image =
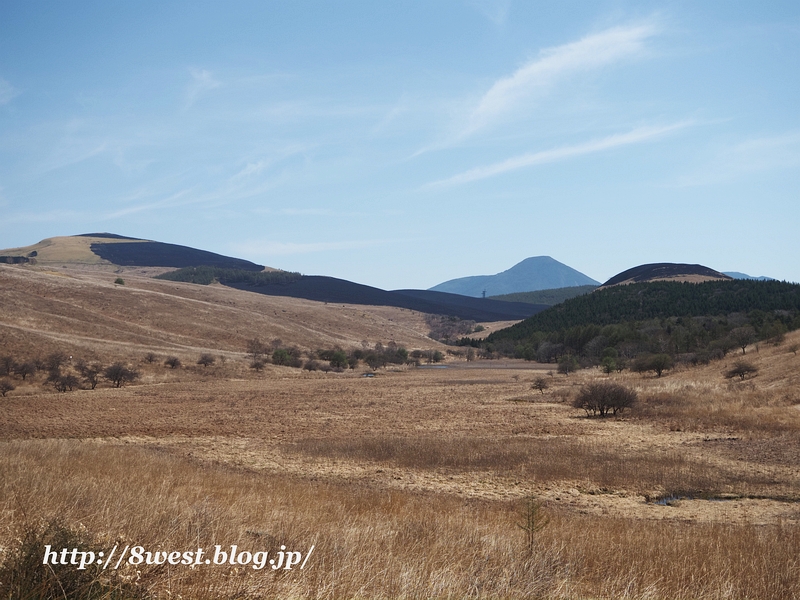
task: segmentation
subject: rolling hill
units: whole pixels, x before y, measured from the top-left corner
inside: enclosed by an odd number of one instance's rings
[[[46,266],[59,265],[130,268],[161,268],[160,275],[169,280],[206,284],[216,281],[228,287],[260,294],[333,303],[373,306],[387,306],[481,322],[521,320],[547,307],[542,305],[498,301],[424,290],[404,290],[388,291],[336,278],[321,276],[307,276],[264,267],[248,261],[183,246],[104,233],[93,233],[81,235],[49,238],[31,246],[0,251],[0,262]],[[179,268],[175,273],[162,273],[169,268]]]
[[[527,292],[521,292],[496,296],[492,296],[490,299],[514,302],[522,302],[534,304],[541,304],[552,306],[572,298],[589,293],[596,289],[597,285],[588,285],[584,286],[576,286]]]
[[[734,279],[729,276],[704,266],[697,264],[667,263],[655,263],[640,265],[624,271],[611,278],[602,285],[603,288],[618,285],[658,281],[666,281],[698,283],[703,281],[726,280]]]
[[[0,265],[0,355],[37,356],[56,350],[88,359],[125,360],[152,351],[163,355],[172,354],[194,361],[201,352],[241,354],[245,351],[247,340],[256,337],[268,342],[277,338],[306,350],[335,347],[360,347],[363,340],[386,343],[391,339],[408,348],[440,348],[439,344],[427,337],[428,328],[424,314],[395,307],[330,304],[289,297],[264,296],[217,285],[203,286],[160,280],[130,272],[124,273],[124,285],[114,285],[115,274],[79,265],[62,267]]]
[[[727,271],[722,273],[735,279],[749,279],[763,281],[770,281],[775,279],[770,277],[764,276],[752,276],[744,273],[733,271]]]
[[[497,274],[465,277],[449,280],[430,288],[431,291],[445,292],[475,297],[492,296],[523,292],[587,285],[599,285],[599,283],[576,270],[547,256],[540,256],[527,258],[509,269]]]
[[[74,236],[64,236],[48,238],[32,246],[4,250],[0,250],[0,262],[60,264],[108,265],[146,267],[172,267],[177,268],[204,265],[252,271],[262,271],[266,267],[244,260],[184,246],[128,237],[107,233],[91,233]],[[3,258],[12,259],[3,262]]]

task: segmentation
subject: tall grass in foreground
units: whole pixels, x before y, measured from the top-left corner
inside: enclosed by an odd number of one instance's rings
[[[133,447],[102,446],[87,442],[30,440],[0,443],[0,534],[4,560],[27,532],[56,516],[95,546],[132,543],[163,551],[236,544],[242,549],[275,549],[280,545],[305,550],[314,543],[315,551],[305,571],[271,572],[221,566],[130,569],[120,572],[121,582],[157,598],[235,598],[286,597],[317,598],[446,598],[483,597],[724,599],[733,598],[793,598],[800,589],[800,528],[787,523],[766,527],[699,524],[588,517],[548,510],[550,521],[530,548],[519,526],[519,504],[469,501],[438,495],[381,491],[250,473],[192,463],[174,456]]]

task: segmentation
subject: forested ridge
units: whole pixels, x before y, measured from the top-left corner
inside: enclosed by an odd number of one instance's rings
[[[160,279],[205,285],[208,285],[216,281],[224,285],[237,284],[245,284],[254,286],[292,282],[302,278],[300,273],[284,271],[252,271],[241,269],[227,268],[211,266],[200,266],[198,267],[186,267],[157,276]]]
[[[767,340],[779,343],[786,332],[800,328],[800,285],[775,281],[731,280],[698,283],[664,282],[637,283],[607,288],[568,300],[539,313],[513,326],[493,333],[480,345],[487,355],[509,355],[544,362],[559,361],[564,355],[576,358],[585,364],[598,364],[605,356],[633,358],[645,354],[664,353],[679,359],[702,362],[723,356],[732,349]],[[462,344],[477,345],[474,340],[462,339]]]
[[[748,313],[755,310],[766,312],[785,311],[800,313],[800,285],[776,281],[733,280],[729,281],[711,281],[699,283],[675,282],[661,282],[639,283],[611,287],[573,298],[539,313],[515,325],[492,334],[486,341],[497,341],[503,339],[523,339],[536,332],[552,332],[576,326],[596,325],[600,326],[671,317],[690,317],[723,316],[733,313]]]

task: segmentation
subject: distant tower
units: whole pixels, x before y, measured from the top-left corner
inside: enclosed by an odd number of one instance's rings
[[[486,290],[484,289],[482,293],[482,296],[485,300],[486,296]]]

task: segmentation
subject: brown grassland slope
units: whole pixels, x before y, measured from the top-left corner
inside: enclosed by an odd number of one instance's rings
[[[247,339],[259,337],[266,341],[277,338],[305,349],[357,345],[363,340],[386,343],[392,339],[409,348],[437,346],[426,335],[424,314],[398,308],[332,305],[298,299],[262,296],[217,285],[205,286],[158,280],[139,274],[137,269],[121,272],[125,285],[113,284],[118,274],[105,270],[74,266],[60,268],[16,267],[0,265],[0,299],[3,309],[0,315],[0,344],[23,354],[40,353],[59,350],[87,358],[104,357],[127,359],[147,350],[196,357],[198,352],[244,353]]]
[[[304,570],[259,571],[239,566],[124,565],[108,585],[156,598],[441,598],[486,597],[702,599],[800,598],[800,332],[791,333],[782,344],[747,348],[747,358],[760,370],[742,381],[722,376],[740,355],[699,367],[678,367],[659,378],[626,372],[608,376],[593,368],[566,376],[553,374],[549,364],[448,359],[445,368],[389,367],[363,378],[366,366],[342,373],[320,373],[270,365],[261,373],[250,369],[243,349],[249,337],[278,338],[305,349],[394,341],[409,348],[444,348],[425,338],[424,316],[396,309],[329,305],[149,279],[126,272],[124,286],[114,286],[108,272],[0,266],[0,353],[24,358],[59,350],[87,360],[124,360],[142,373],[135,384],[59,393],[37,373],[0,400],[0,542],[5,558],[53,518],[100,548],[138,544],[157,551],[237,546],[243,551],[314,550]],[[639,404],[618,417],[590,418],[570,405],[582,384],[607,379],[638,391]],[[148,351],[180,356],[185,366],[177,370],[141,361]],[[531,497],[540,503],[541,529],[526,536]],[[194,364],[201,351],[227,357],[206,368]],[[530,384],[543,375],[550,385],[541,393]]]

